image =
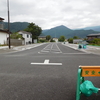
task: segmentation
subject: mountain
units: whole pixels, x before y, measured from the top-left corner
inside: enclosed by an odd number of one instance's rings
[[[100,33],[100,26],[96,26],[92,27],[88,27],[84,28],[85,30],[90,29],[94,30],[95,31],[99,31]]]
[[[59,26],[58,26],[50,29],[46,31],[43,31],[43,33],[45,36],[50,35],[51,37],[55,37],[58,38],[63,35],[64,36],[67,38],[71,38],[72,37],[77,36],[81,38],[85,38],[88,34],[92,34],[99,33],[99,32],[92,30],[86,30],[82,29],[78,30],[74,30],[70,29],[63,25]]]
[[[43,31],[43,34],[46,35],[52,35],[50,36],[58,38],[62,35],[65,36],[73,31],[74,30],[72,30],[68,28],[63,25],[59,26],[58,26],[50,29],[46,31]]]
[[[20,30],[24,30],[26,28],[28,28],[26,27],[30,24],[27,22],[13,22],[15,23],[10,23],[10,31],[12,32],[16,32]],[[4,29],[8,29],[8,23],[6,22],[4,22]]]
[[[98,31],[100,32],[100,26],[90,26],[92,27],[87,27],[81,29],[87,30],[91,30]],[[79,29],[78,28],[78,30],[79,30]]]
[[[67,38],[70,38],[74,36],[77,36],[81,38],[85,38],[88,34],[92,34],[99,33],[100,31],[100,26],[88,27],[81,29],[74,30],[67,27],[63,25],[61,25],[50,29],[44,30],[42,32],[41,36],[45,35],[43,36],[51,35],[51,37],[55,37],[58,38],[63,35],[64,36]],[[10,31],[12,32],[16,32],[20,30],[24,30],[26,28],[28,28],[26,27],[30,24],[27,22],[12,22],[14,23],[10,23]],[[8,25],[8,23],[6,22],[4,22],[4,29],[7,29]]]
[[[67,37],[70,38],[76,36],[80,37],[81,38],[87,38],[85,37],[89,34],[95,34],[99,33],[99,32],[92,30],[86,30],[80,29],[82,30],[74,30],[70,35],[69,33]]]

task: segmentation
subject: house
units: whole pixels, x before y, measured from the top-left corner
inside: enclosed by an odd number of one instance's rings
[[[95,38],[100,38],[100,33],[96,34],[91,34],[87,35],[87,41],[91,41]]]
[[[30,32],[22,31],[17,32],[21,35],[22,35],[23,39],[24,37],[25,45],[27,44],[31,44],[32,42],[32,34]]]
[[[38,39],[46,39],[46,36],[38,36]]]
[[[54,38],[52,39],[56,42],[58,42],[58,38]]]
[[[5,30],[4,29],[3,21],[4,19],[0,17],[0,44],[3,44],[1,45],[6,44],[7,44],[7,39],[9,36],[8,32],[9,31]]]
[[[4,19],[0,17],[0,29],[3,30],[4,28],[3,21]]]
[[[73,39],[73,43],[76,44],[82,43],[83,41],[83,39]]]
[[[7,44],[7,39],[9,36],[8,31],[4,30],[0,30],[0,43],[1,45],[6,44]]]

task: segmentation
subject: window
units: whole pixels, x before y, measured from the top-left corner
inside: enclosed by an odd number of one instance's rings
[[[29,35],[27,33],[27,38],[29,38]]]

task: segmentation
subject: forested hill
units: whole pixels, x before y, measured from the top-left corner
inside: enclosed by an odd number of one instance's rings
[[[10,31],[12,32],[16,32],[20,30],[24,30],[26,28],[28,28],[26,27],[30,24],[27,22],[13,22],[15,23],[10,23]],[[6,22],[4,22],[4,29],[8,29],[8,23]]]
[[[88,34],[93,34],[100,33],[100,32],[94,31],[94,30],[90,30],[91,28],[90,29],[86,30],[87,29],[81,29],[73,30],[63,25],[61,25],[47,30],[43,30],[42,33],[44,33],[40,35],[46,35],[44,36],[51,35],[49,36],[58,38],[63,35],[64,36],[67,38],[70,38],[74,36],[77,36],[81,38],[85,38]],[[12,22],[14,23],[10,23],[10,30],[11,32],[15,32],[26,29],[29,24],[28,22]],[[7,29],[8,25],[8,23],[6,22],[4,22],[4,29]],[[92,28],[93,29],[93,26]]]
[[[94,34],[99,33],[99,32],[92,30],[83,30],[85,29],[75,30],[69,29],[69,28],[63,25],[59,26],[58,26],[50,29],[46,31],[43,31],[43,33],[45,36],[50,35],[52,37],[59,38],[61,36],[65,36],[66,38],[70,38],[76,36],[80,37],[81,38],[87,38],[85,37],[89,34]]]

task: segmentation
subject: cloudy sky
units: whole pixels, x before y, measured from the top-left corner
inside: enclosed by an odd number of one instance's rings
[[[61,25],[65,25],[67,27],[73,29],[82,28],[90,26],[96,26],[100,25],[100,0],[9,0],[10,12],[10,22],[32,22],[39,26],[43,29],[49,29],[53,27]],[[2,17],[6,20],[4,21],[7,22],[7,0],[0,0],[0,17]]]

